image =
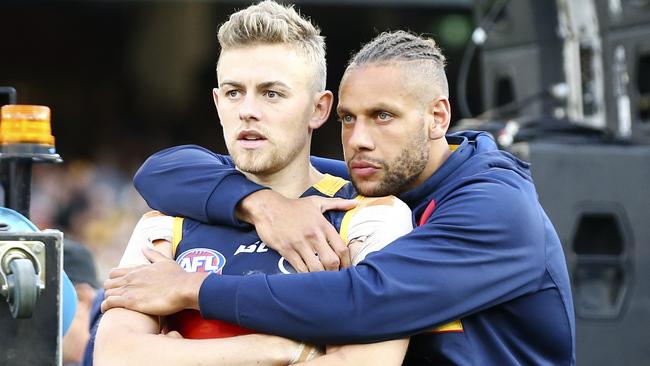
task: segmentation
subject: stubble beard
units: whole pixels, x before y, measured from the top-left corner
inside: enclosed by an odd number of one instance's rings
[[[392,195],[397,195],[406,191],[419,178],[426,167],[429,159],[429,151],[428,140],[424,134],[417,134],[423,138],[415,140],[403,149],[399,155],[393,162],[389,163],[384,160],[367,159],[370,161],[381,166],[384,175],[378,184],[366,188],[362,186],[352,178],[353,185],[360,194],[369,197]]]
[[[248,151],[238,152],[232,155],[233,160],[238,169],[244,172],[256,175],[266,175],[275,173],[283,169],[297,154],[299,149],[296,145],[289,149],[281,149],[274,146],[268,151]]]

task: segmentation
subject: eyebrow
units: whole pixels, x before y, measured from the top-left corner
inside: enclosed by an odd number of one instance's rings
[[[272,87],[280,87],[284,88],[289,89],[291,88],[285,83],[281,81],[276,80],[274,81],[270,81],[264,82],[258,85],[257,88],[260,89],[264,89]],[[220,88],[227,85],[237,87],[241,87],[245,86],[241,83],[236,81],[230,80],[225,80],[219,84]]]
[[[236,87],[241,87],[244,85],[240,83],[235,81],[228,80],[224,80],[224,81],[218,84],[219,88],[223,87],[224,86],[228,85]]]
[[[382,111],[386,111],[391,112],[397,109],[393,106],[384,102],[380,102],[368,108],[363,109],[363,113],[368,115],[372,115]],[[342,114],[353,114],[350,110],[345,107],[338,106],[336,110],[337,114],[341,115]]]
[[[281,87],[286,89],[290,89],[290,87],[288,85],[281,81],[267,81],[269,82],[264,82],[260,84],[259,84],[258,88],[260,89],[264,89],[272,87]]]

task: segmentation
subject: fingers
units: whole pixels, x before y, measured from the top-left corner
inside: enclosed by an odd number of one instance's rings
[[[115,308],[121,307],[125,307],[125,302],[123,297],[117,296],[107,296],[101,304],[101,312],[104,313],[110,309]]]
[[[320,198],[321,212],[332,210],[339,210],[344,211],[349,210],[355,207],[359,204],[358,200],[349,199],[333,198],[322,198],[318,197]]]
[[[105,281],[104,282],[104,288],[107,290],[123,287],[127,282],[124,276],[123,276],[121,277],[110,278]]]
[[[117,268],[113,268],[110,270],[108,275],[110,280],[111,279],[125,276],[127,274],[144,266],[145,265],[140,265],[136,266],[126,267]]]
[[[182,339],[183,337],[179,332],[175,331],[169,331],[168,333],[164,334],[164,335],[168,337]]]
[[[322,240],[324,241],[319,241],[316,245],[317,258],[324,268],[324,270],[335,271],[339,269],[340,261],[338,257],[332,248],[328,244],[327,240]]]
[[[311,246],[302,246],[298,249],[298,253],[306,265],[309,272],[314,272],[326,270],[320,261],[314,250]]]
[[[340,268],[348,268],[351,264],[351,259],[349,249],[348,247],[339,234],[331,225],[328,225],[325,233],[327,242],[332,253],[336,256],[337,262],[337,268],[332,270],[338,270],[340,266]]]
[[[298,253],[298,252],[292,250],[292,251],[288,252],[284,254],[280,253],[285,259],[287,261],[291,264],[296,271],[302,273],[307,272],[309,271],[308,267]]]
[[[162,261],[170,260],[170,258],[169,258],[155,250],[154,250],[147,248],[143,248],[143,252],[146,258],[152,263],[154,263]]]

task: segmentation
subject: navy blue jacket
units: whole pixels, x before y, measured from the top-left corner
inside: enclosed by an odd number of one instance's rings
[[[204,281],[199,296],[201,313],[204,317],[224,320],[261,331],[323,344],[369,342],[412,336],[405,364],[517,365],[575,365],[574,315],[568,275],[560,242],[554,229],[539,203],[527,164],[502,151],[486,133],[466,132],[446,137],[448,142],[458,146],[444,164],[423,184],[398,196],[412,208],[416,221],[433,199],[436,208],[423,224],[381,251],[371,254],[357,266],[336,272],[323,272],[291,275],[211,276]],[[233,168],[230,159],[192,146],[165,150],[151,157],[135,176],[136,187],[151,206],[164,212],[216,223],[239,225],[234,215],[236,203],[250,193],[263,188],[248,181]],[[455,321],[458,326],[446,332],[428,333],[432,328]],[[331,167],[341,169],[341,163],[317,161],[317,168],[329,172]]]

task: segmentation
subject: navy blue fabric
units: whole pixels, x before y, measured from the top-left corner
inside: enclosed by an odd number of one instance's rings
[[[515,365],[575,365],[575,327],[573,306],[565,260],[557,234],[539,203],[527,164],[498,149],[488,134],[470,131],[448,136],[448,141],[458,147],[442,166],[423,184],[400,196],[412,209],[416,219],[433,198],[438,206],[426,223],[379,252],[373,253],[357,266],[337,272],[323,272],[292,275],[209,276],[203,283],[199,297],[203,317],[225,320],[261,331],[323,344],[369,342],[413,336],[404,364]],[[229,198],[206,205],[208,200],[240,193],[242,188],[224,179],[230,168],[218,168],[224,158],[205,155],[196,162],[180,158],[167,168],[155,185],[144,184],[137,187],[144,196],[159,195],[161,207],[171,208],[180,200],[193,208],[181,214],[207,209],[206,217],[218,217],[211,209],[232,213],[236,209]],[[462,322],[462,332],[431,332],[431,328],[456,320]],[[140,175],[159,168],[152,162],[151,166],[141,169]],[[210,185],[197,187],[208,180]]]

